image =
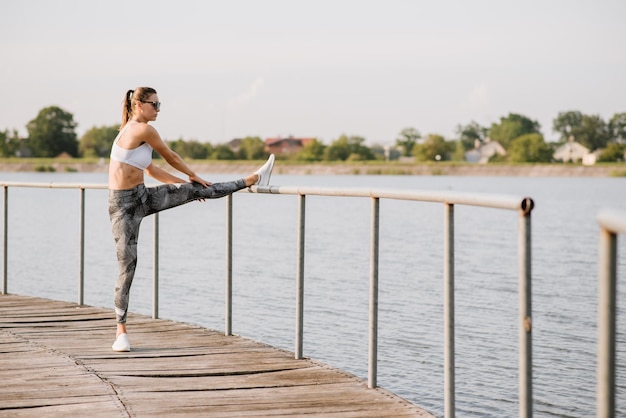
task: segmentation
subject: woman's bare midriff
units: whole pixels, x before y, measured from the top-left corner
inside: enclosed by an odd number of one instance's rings
[[[144,183],[144,174],[143,170],[137,168],[127,164],[111,160],[109,167],[109,189],[116,190],[128,190]]]

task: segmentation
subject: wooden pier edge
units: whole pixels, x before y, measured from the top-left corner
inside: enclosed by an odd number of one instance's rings
[[[229,336],[199,326],[133,314],[129,314],[129,334],[133,351],[123,354],[111,350],[115,329],[113,310],[35,297],[7,294],[0,297],[0,417],[84,416],[95,417],[168,416],[247,417],[286,416],[363,417],[434,417],[429,412],[382,388],[369,389],[364,381],[353,375],[310,359],[296,360],[292,353],[238,336]]]

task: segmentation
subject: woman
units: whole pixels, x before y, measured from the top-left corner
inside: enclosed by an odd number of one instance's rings
[[[220,198],[253,185],[268,186],[275,157],[271,154],[268,161],[258,170],[250,176],[234,181],[213,184],[199,177],[182,159],[179,155],[168,147],[156,130],[149,122],[156,120],[161,105],[155,89],[147,87],[140,87],[135,90],[129,90],[125,96],[120,131],[112,146],[109,171],[109,211],[119,267],[119,273],[115,288],[115,308],[117,324],[116,339],[112,347],[114,351],[131,351],[126,326],[130,287],[133,279],[137,262],[137,242],[140,224],[143,218],[154,213],[196,200]],[[152,161],[153,149],[172,167],[188,177],[188,182],[156,166]],[[144,172],[164,184],[153,187],[144,187]]]

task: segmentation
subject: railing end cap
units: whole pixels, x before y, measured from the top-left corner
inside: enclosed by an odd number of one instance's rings
[[[526,197],[522,199],[522,201],[520,207],[524,214],[528,214],[533,210],[535,205],[533,199],[529,197]]]

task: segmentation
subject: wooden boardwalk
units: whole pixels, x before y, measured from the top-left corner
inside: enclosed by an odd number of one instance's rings
[[[310,360],[295,360],[291,353],[237,336],[229,336],[197,326],[129,314],[129,333],[133,350],[127,353],[118,353],[111,350],[115,330],[114,315],[111,310],[37,298],[12,295],[0,295],[0,417],[86,416],[93,417],[168,416],[239,417],[297,416],[350,417],[433,417],[429,413],[390,392],[380,389],[367,389],[367,383],[347,373]]]

